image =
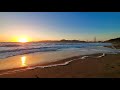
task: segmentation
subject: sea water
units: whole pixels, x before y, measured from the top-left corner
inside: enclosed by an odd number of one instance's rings
[[[44,64],[59,61],[68,58],[76,56],[84,56],[80,59],[83,59],[88,55],[92,54],[103,53],[103,54],[102,56],[98,56],[100,57],[104,56],[104,54],[111,54],[115,54],[120,53],[120,51],[119,49],[104,47],[107,46],[112,46],[112,44],[110,43],[54,43],[50,42],[52,43],[0,43],[0,70],[10,69],[24,67],[29,67],[35,65],[40,65]],[[67,63],[72,61],[70,59],[69,61],[63,64],[59,64],[62,65],[69,64]],[[47,66],[41,66],[44,67],[49,67],[49,65]],[[55,65],[50,65],[53,66]],[[55,66],[57,66],[56,64]]]
[[[38,52],[45,52],[54,51],[67,50],[72,48],[73,49],[77,49],[75,50],[80,49],[83,51],[86,50],[90,50],[94,51],[98,50],[97,51],[99,50],[100,52],[102,48],[103,52],[105,50],[103,49],[108,50],[108,48],[104,48],[103,46],[110,46],[113,44],[109,43],[0,43],[0,59],[3,58],[5,58],[13,56],[26,54]],[[110,49],[109,49],[110,51],[112,50]]]

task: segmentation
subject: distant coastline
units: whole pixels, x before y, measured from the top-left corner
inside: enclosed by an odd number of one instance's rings
[[[44,42],[51,43],[49,42],[56,43],[54,42],[60,43],[58,42],[63,43],[107,43],[105,42],[109,43],[120,44],[120,38],[113,38],[115,39],[111,39],[103,41],[91,41],[77,40],[69,40],[65,39],[59,40],[47,40],[35,41],[31,41],[26,43],[38,43],[36,42],[40,43],[38,42]],[[20,43],[18,42],[5,42],[1,41],[0,43]]]
[[[118,38],[116,38],[105,41],[106,42],[114,44],[113,45],[116,49],[120,49],[120,37]]]
[[[56,43],[54,42],[61,43],[95,43],[95,41],[86,41],[76,40],[69,40],[63,39],[61,40],[49,40],[37,41],[40,42],[51,42]],[[97,42],[104,42],[102,41],[96,41]]]

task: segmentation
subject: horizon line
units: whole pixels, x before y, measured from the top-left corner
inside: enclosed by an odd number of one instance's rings
[[[74,39],[59,39],[57,40],[43,40],[33,41],[29,41],[25,43],[34,42],[43,42],[48,41],[49,42],[56,41],[60,41],[64,40],[73,41],[71,40],[75,41],[74,40],[79,41],[83,42],[81,41],[86,42],[95,42],[93,38],[93,40],[86,40]],[[105,40],[96,40],[96,42],[102,42],[107,41],[113,39],[120,38],[120,37],[115,37],[117,38],[113,38]],[[1,42],[5,42],[12,43],[10,42],[16,43],[19,41],[0,41]]]

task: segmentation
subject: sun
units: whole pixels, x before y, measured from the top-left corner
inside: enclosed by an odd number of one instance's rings
[[[27,38],[26,38],[19,38],[18,42],[24,43],[29,41],[28,40]]]

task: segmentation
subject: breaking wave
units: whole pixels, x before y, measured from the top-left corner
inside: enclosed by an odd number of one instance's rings
[[[5,58],[13,56],[26,54],[38,52],[55,51],[66,49],[73,48],[79,48],[77,49],[82,48],[87,48],[89,49],[93,47],[97,47],[108,46],[112,45],[109,43],[29,43],[25,44],[15,43],[0,43],[0,58]]]

